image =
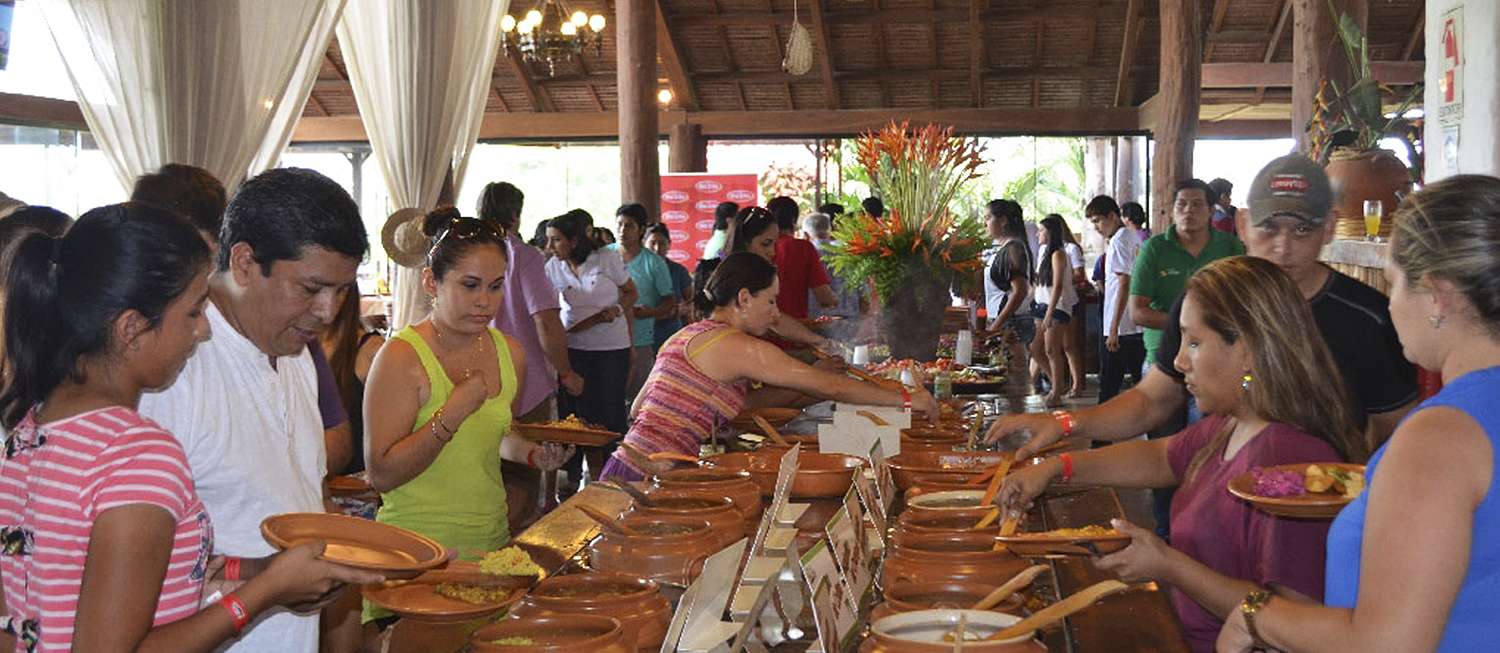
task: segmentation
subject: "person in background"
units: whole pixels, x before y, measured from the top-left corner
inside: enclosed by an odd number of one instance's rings
[[[571,415],[623,435],[627,427],[625,391],[631,368],[633,321],[627,317],[636,302],[637,291],[618,250],[601,248],[588,235],[593,220],[585,211],[573,210],[548,222],[548,240],[554,257],[546,263],[545,270],[553,287],[560,295],[562,320],[568,345],[568,358],[573,370],[584,378],[583,391],[579,396],[559,395],[559,415]],[[590,477],[597,479],[605,458],[614,447],[584,447],[567,465],[570,485],[576,486],[582,474],[582,458],[588,458]]]
[[[262,535],[260,525],[267,517],[288,512],[323,512],[327,453],[318,405],[317,377],[307,343],[330,324],[343,291],[354,283],[357,267],[368,251],[369,240],[354,200],[335,182],[309,169],[286,168],[269,170],[241,184],[225,210],[216,270],[210,275],[207,315],[214,337],[199,346],[170,387],[141,396],[139,411],[171,432],[183,444],[196,488],[214,523],[215,552],[245,560],[242,575],[255,573],[254,561],[275,551]],[[313,651],[318,645],[319,616],[276,609],[258,617],[231,647],[231,651]]]
[[[1235,222],[1237,209],[1232,205],[1232,183],[1222,178],[1215,178],[1207,184],[1212,192],[1213,213],[1210,219],[1211,225],[1215,228],[1233,235],[1237,235]]]
[[[526,242],[540,251],[549,259],[552,255],[549,247],[547,235],[548,221],[543,219],[534,230],[533,238]]]
[[[357,287],[351,287],[344,292],[335,317],[319,336],[320,351],[330,352],[327,362],[337,386],[337,394],[342,400],[343,409],[349,417],[351,450],[347,456],[347,463],[339,468],[332,465],[333,455],[330,451],[330,476],[354,474],[365,470],[363,406],[366,382],[374,357],[386,340],[381,334],[365,327],[360,316],[360,294]]]
[[[730,226],[726,253],[730,254],[746,251],[759,255],[774,265],[778,244],[783,241],[778,220],[769,210],[759,207],[748,207],[743,209]],[[811,347],[826,351],[832,348],[832,341],[811,331],[801,320],[791,318],[781,311],[777,320],[769,327],[768,332],[780,338],[777,346],[798,345]],[[708,279],[719,261],[703,261],[695,272],[695,279]],[[822,261],[816,261],[820,267]]]
[[[830,227],[830,232],[834,227],[839,216],[841,216],[846,212],[845,208],[842,204],[830,202],[822,205],[818,207],[817,212],[829,217]]]
[[[569,359],[558,294],[547,277],[544,256],[534,247],[523,242],[519,236],[520,218],[524,204],[524,193],[509,182],[491,182],[481,192],[476,211],[477,217],[494,225],[505,240],[507,265],[500,305],[492,326],[520,343],[532,367],[522,376],[523,382],[517,394],[515,422],[525,424],[544,423],[556,417],[555,397],[559,386],[572,397],[582,395],[584,378],[573,370]],[[501,458],[501,472],[505,480],[511,530],[516,531],[539,516],[539,498],[555,497],[555,475],[521,463]]]
[[[654,328],[657,320],[676,316],[677,296],[670,268],[666,264],[666,259],[645,247],[644,238],[651,221],[644,206],[638,203],[624,204],[616,211],[616,223],[622,240],[616,247],[620,253],[637,290],[637,299],[630,312],[634,323],[632,332],[633,346],[631,373],[625,393],[626,400],[633,400],[649,374],[654,360]]]
[[[634,404],[634,422],[621,447],[614,454],[604,470],[628,480],[640,480],[673,467],[673,463],[649,461],[651,453],[668,452],[697,456],[701,446],[718,427],[734,417],[745,406],[785,405],[788,396],[808,394],[858,404],[913,407],[935,418],[938,408],[931,394],[922,388],[885,387],[859,381],[843,373],[801,363],[761,337],[779,317],[776,269],[766,258],[747,252],[730,253],[714,271],[693,301],[708,318],[685,327],[667,341],[646,385]],[[765,384],[761,389],[749,390],[751,383]]]
[[[1143,207],[1138,202],[1126,202],[1120,205],[1122,217],[1126,220],[1130,227],[1136,230],[1138,237],[1143,244],[1152,234],[1150,229],[1147,224],[1147,218]]]
[[[653,328],[653,356],[669,337],[682,327],[681,317],[690,306],[693,289],[693,279],[686,267],[670,258],[671,242],[671,234],[669,229],[664,223],[658,223],[649,228],[646,240],[646,247],[662,258],[666,263],[672,278],[674,294],[677,300],[677,309],[673,316],[657,320]]]
[[[816,296],[810,295],[808,299],[810,318],[830,317],[842,319],[821,329],[831,339],[845,341],[852,339],[857,326],[857,320],[865,308],[860,284],[850,284],[844,279],[830,274],[830,288],[839,300],[835,307],[823,307],[817,300]],[[831,235],[832,222],[829,214],[815,213],[803,218],[803,230],[808,241],[814,244],[825,267],[838,242],[834,241]]]
[[[1068,323],[1078,299],[1072,280],[1072,269],[1064,249],[1065,242],[1061,217],[1050,214],[1040,222],[1043,229],[1039,243],[1044,249],[1036,271],[1032,313],[1037,325],[1037,337],[1033,341],[1031,349],[1032,365],[1036,371],[1049,377],[1051,389],[1043,401],[1046,407],[1062,406],[1065,392],[1063,387],[1067,366],[1064,350]]]
[[[776,219],[779,235],[776,241],[773,262],[777,268],[781,291],[778,301],[778,306],[784,315],[800,320],[809,319],[809,297],[815,298],[818,304],[824,308],[835,308],[840,301],[831,287],[831,281],[816,247],[809,242],[795,238],[798,210],[796,202],[789,197],[781,196],[768,201],[766,208]]]
[[[149,203],[182,215],[197,227],[216,252],[227,198],[226,190],[221,181],[209,171],[203,168],[184,164],[167,163],[155,172],[142,175],[136,179],[131,192],[130,201]]]
[[[701,259],[715,259],[723,256],[727,240],[727,231],[730,223],[740,210],[740,206],[733,202],[726,201],[716,205],[713,231],[702,253]]]
[[[1140,329],[1130,321],[1127,309],[1129,284],[1141,243],[1134,229],[1126,228],[1114,199],[1105,195],[1098,195],[1085,206],[1085,215],[1107,243],[1106,252],[1100,259],[1103,265],[1103,303],[1104,309],[1100,347],[1100,371],[1099,404],[1118,395],[1125,375],[1130,374],[1137,385],[1141,382],[1145,351]]]
[[[1072,270],[1071,281],[1079,300],[1075,305],[1074,318],[1067,323],[1067,336],[1064,342],[1064,352],[1067,360],[1071,381],[1071,388],[1068,393],[1069,397],[1082,397],[1086,384],[1086,375],[1084,365],[1084,353],[1083,336],[1086,320],[1083,311],[1085,307],[1080,292],[1085,293],[1089,290],[1082,249],[1066,220],[1057,214],[1051,214],[1047,217],[1055,217],[1060,221],[1065,242],[1064,251]]]
[[[1019,203],[1008,199],[995,199],[986,204],[986,232],[996,246],[986,252],[986,263],[982,280],[988,324],[977,334],[981,340],[996,336],[1003,336],[1003,345],[1009,353],[1011,371],[1029,370],[1028,353],[1036,336],[1035,325],[1030,309],[1034,269],[1031,252],[1025,241],[1023,210]],[[1006,332],[1014,332],[1014,337],[1008,336]]]
[[[571,447],[537,443],[522,437],[508,437],[527,369],[525,350],[518,341],[489,326],[500,307],[508,263],[504,236],[490,222],[463,217],[452,207],[438,207],[426,217],[422,231],[433,241],[422,274],[422,286],[433,299],[433,309],[428,318],[397,333],[377,356],[371,370],[366,416],[369,438],[366,454],[371,486],[383,495],[377,521],[424,534],[469,560],[510,544],[507,503],[500,462],[502,458],[547,470],[556,469],[574,453]],[[366,622],[388,616],[367,602],[364,617]]]
[[[1329,374],[1334,362],[1292,280],[1270,261],[1238,255],[1212,262],[1189,280],[1180,317],[1185,343],[1173,362],[1208,417],[1169,438],[1124,442],[1100,449],[1060,455],[1006,477],[997,498],[1008,515],[1016,518],[1051,482],[1128,487],[1178,487],[1171,504],[1171,547],[1144,529],[1118,519],[1111,525],[1132,538],[1128,547],[1092,563],[1128,582],[1161,581],[1173,588],[1172,601],[1190,648],[1196,653],[1210,653],[1219,628],[1244,595],[1266,586],[1316,599],[1324,593],[1322,569],[1328,522],[1288,519],[1271,515],[1225,491],[1230,479],[1262,467],[1362,459],[1365,452],[1345,391]]]
[[[222,559],[210,557],[214,528],[196,491],[183,447],[167,431],[135,410],[141,393],[171,384],[196,346],[211,336],[205,315],[211,252],[192,225],[177,215],[141,203],[105,206],[86,213],[64,237],[32,231],[18,244],[7,286],[6,352],[12,374],[0,396],[8,452],[0,461],[0,516],[8,532],[6,555],[0,558],[0,582],[4,588],[3,643],[15,651],[209,650],[236,636],[249,621],[277,606],[313,607],[344,583],[381,582],[381,575],[319,560],[324,544],[311,541],[239,568],[260,570],[242,584],[226,585]],[[214,604],[200,605],[206,581],[230,594]]]
[[[1327,540],[1326,586],[1323,605],[1247,587],[1218,636],[1218,650],[1227,653],[1271,649],[1295,652],[1348,651],[1487,651],[1500,641],[1500,624],[1493,612],[1500,595],[1500,475],[1496,457],[1500,447],[1500,318],[1500,178],[1461,174],[1438,181],[1407,197],[1396,212],[1384,274],[1390,285],[1390,313],[1407,359],[1441,374],[1444,388],[1412,411],[1368,461],[1365,489],[1333,521]]]
[[[878,220],[885,217],[886,210],[882,200],[878,197],[870,196],[861,201],[861,207],[866,214],[873,218]]]
[[[617,241],[614,233],[606,227],[594,227],[594,236],[599,247],[607,247],[611,245],[615,245]]]

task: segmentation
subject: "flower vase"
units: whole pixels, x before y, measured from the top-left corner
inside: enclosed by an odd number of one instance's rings
[[[898,283],[891,293],[889,302],[883,305],[878,317],[878,325],[881,338],[888,346],[892,359],[911,359],[922,362],[936,361],[941,328],[946,309],[951,303],[948,282],[925,275],[908,278]]]

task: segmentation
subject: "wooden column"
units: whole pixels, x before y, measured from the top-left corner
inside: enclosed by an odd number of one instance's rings
[[[658,215],[660,190],[658,147],[658,118],[656,70],[656,2],[652,0],[619,0],[616,5],[615,29],[617,54],[618,119],[621,166],[621,203],[638,202],[644,205],[652,216]]]
[[[1125,136],[1116,138],[1116,162],[1115,199],[1122,204],[1129,201],[1142,202],[1145,188],[1144,170],[1142,164],[1145,141],[1144,137]]]
[[[1152,104],[1158,112],[1155,131],[1156,149],[1152,163],[1153,185],[1150,225],[1154,233],[1161,233],[1171,221],[1171,206],[1176,182],[1192,176],[1194,143],[1196,138],[1201,99],[1201,74],[1203,27],[1198,0],[1162,0],[1159,4],[1160,18],[1160,75],[1159,92]]]
[[[701,127],[694,123],[683,122],[673,125],[670,133],[668,170],[673,173],[707,172],[707,140],[702,135]]]
[[[1305,128],[1313,114],[1313,105],[1321,80],[1326,77],[1337,82],[1339,88],[1348,90],[1352,76],[1344,49],[1336,34],[1336,17],[1329,11],[1329,0],[1293,0],[1293,83],[1291,127],[1299,151],[1307,152],[1310,148]],[[1367,28],[1368,0],[1333,0],[1332,4],[1341,13],[1348,13],[1363,31]]]

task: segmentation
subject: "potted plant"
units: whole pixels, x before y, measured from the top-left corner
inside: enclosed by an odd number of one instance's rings
[[[1392,114],[1386,112],[1384,98],[1394,91],[1374,77],[1370,65],[1368,40],[1355,21],[1347,13],[1339,14],[1330,1],[1329,9],[1337,18],[1336,30],[1346,55],[1353,78],[1352,84],[1345,90],[1329,78],[1322,80],[1315,102],[1315,111],[1306,129],[1312,137],[1310,156],[1323,163],[1340,201],[1336,208],[1340,214],[1337,236],[1358,238],[1364,235],[1362,205],[1365,200],[1382,200],[1387,215],[1393,212],[1401,197],[1410,192],[1413,181],[1421,179],[1421,157],[1416,148],[1420,130],[1402,116],[1422,94],[1423,86],[1419,81]],[[1389,136],[1402,138],[1413,165],[1409,170],[1391,151],[1379,148],[1380,140]],[[1381,230],[1388,230],[1390,222],[1386,219]]]
[[[878,325],[893,357],[930,361],[935,359],[942,319],[950,302],[950,288],[973,285],[982,266],[981,255],[987,241],[982,223],[975,216],[961,216],[950,210],[952,201],[966,183],[978,177],[982,148],[976,139],[955,138],[951,129],[930,125],[914,130],[892,122],[877,132],[867,132],[857,139],[858,160],[871,180],[871,191],[884,200],[889,215],[879,218],[864,214],[841,217],[834,235],[840,243],[829,261],[834,272],[852,283],[869,283],[881,304]]]

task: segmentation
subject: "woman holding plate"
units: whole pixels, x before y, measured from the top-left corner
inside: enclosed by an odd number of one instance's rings
[[[1130,547],[1094,561],[1128,581],[1160,580],[1173,586],[1173,603],[1190,647],[1197,652],[1211,651],[1222,622],[1246,594],[1264,585],[1315,598],[1323,594],[1322,565],[1327,522],[1290,520],[1272,516],[1227,493],[1228,480],[1254,469],[1280,464],[1333,461],[1361,457],[1361,439],[1329,353],[1307,307],[1289,276],[1267,260],[1241,256],[1217,261],[1201,269],[1188,282],[1182,310],[1183,345],[1174,363],[1185,375],[1185,384],[1210,416],[1169,438],[1127,442],[1096,450],[1060,455],[1007,476],[997,499],[1009,514],[1016,517],[1051,483],[1071,482],[1122,487],[1178,487],[1170,507],[1171,547],[1147,530],[1118,520],[1115,527],[1133,538]]]
[[[1441,374],[1445,387],[1411,412],[1368,462],[1366,490],[1337,516],[1328,537],[1325,606],[1259,591],[1247,592],[1219,635],[1219,650],[1234,653],[1261,647],[1292,651],[1492,651],[1500,637],[1494,606],[1500,601],[1500,459],[1500,401],[1500,263],[1500,178],[1465,174],[1439,181],[1408,197],[1396,213],[1384,275],[1390,284],[1390,314],[1408,360]]]

